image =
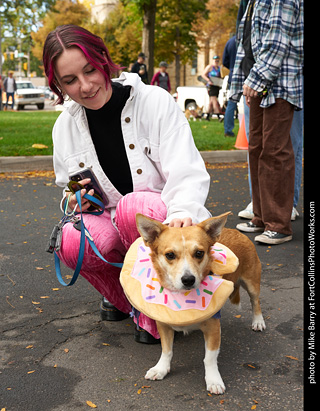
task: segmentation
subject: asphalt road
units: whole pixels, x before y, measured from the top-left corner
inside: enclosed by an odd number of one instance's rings
[[[247,410],[303,410],[303,218],[302,197],[298,206],[300,216],[293,224],[294,236],[292,242],[271,247],[256,244],[257,250],[263,266],[261,304],[267,328],[262,334],[251,331],[251,315],[249,299],[246,292],[242,291],[242,312],[238,312],[228,301],[222,310],[222,342],[218,366],[226,387],[226,393],[220,396],[208,395],[204,380],[204,346],[202,334],[197,331],[187,336],[176,334],[171,373],[162,381],[146,381],[143,374],[158,361],[161,345],[144,345],[133,341],[133,321],[100,322],[99,309],[100,295],[81,277],[73,287],[63,289],[56,279],[52,255],[44,251],[53,226],[60,218],[59,203],[62,190],[55,186],[53,177],[50,173],[46,176],[31,177],[21,174],[21,178],[0,178],[0,210],[1,228],[0,251],[0,300],[1,330],[0,353],[0,408],[9,411],[80,411],[90,409],[89,401],[96,405],[98,410],[222,410],[226,411]],[[208,169],[213,179],[207,205],[214,216],[231,209],[233,213],[226,226],[233,228],[240,220],[236,214],[249,203],[246,164],[236,163],[231,166],[225,165]],[[255,234],[248,234],[252,241]],[[64,274],[70,273],[63,267]]]

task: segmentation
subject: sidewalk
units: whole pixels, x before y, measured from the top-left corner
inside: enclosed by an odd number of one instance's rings
[[[16,157],[0,157],[0,173],[13,172],[25,172],[35,170],[53,170],[52,160],[52,156],[18,156]],[[228,151],[206,151],[200,152],[205,162],[212,163],[236,162],[240,162],[247,161],[247,150],[230,150]]]

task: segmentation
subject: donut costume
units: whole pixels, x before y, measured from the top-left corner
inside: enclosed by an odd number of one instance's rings
[[[212,270],[213,274],[208,275],[201,283],[197,289],[185,290],[180,292],[168,290],[161,285],[157,274],[153,267],[150,256],[151,249],[145,245],[143,240],[140,236],[131,246],[126,255],[120,277],[120,282],[129,301],[135,309],[139,310],[152,319],[175,326],[185,326],[204,321],[218,312],[224,304],[233,290],[233,283],[217,276],[233,272],[238,268],[238,259],[232,251],[227,247],[217,242],[211,249],[212,261]]]

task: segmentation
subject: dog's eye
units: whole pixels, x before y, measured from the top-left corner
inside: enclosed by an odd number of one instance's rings
[[[169,260],[174,260],[176,257],[174,253],[173,252],[169,252],[165,254],[166,258]]]
[[[202,259],[204,255],[204,251],[202,251],[198,250],[199,251],[196,251],[194,256],[196,257],[194,258],[201,259]]]

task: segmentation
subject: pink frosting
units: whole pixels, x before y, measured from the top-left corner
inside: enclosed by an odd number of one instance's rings
[[[175,311],[191,309],[205,310],[208,306],[214,293],[221,284],[223,280],[213,275],[208,275],[201,283],[199,288],[180,292],[173,292],[161,286],[159,280],[157,273],[154,269],[149,255],[151,251],[142,241],[139,245],[137,258],[131,275],[141,283],[141,288],[142,296],[145,301],[156,304],[164,305]],[[226,254],[223,247],[219,246],[211,248],[211,255],[214,260],[222,264],[226,264]]]

